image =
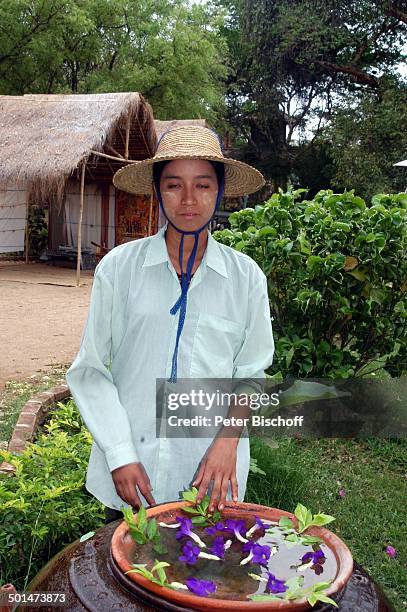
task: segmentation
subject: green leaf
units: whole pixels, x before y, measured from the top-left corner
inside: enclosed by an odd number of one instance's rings
[[[144,506],[141,506],[137,514],[137,526],[142,533],[144,533],[146,529],[147,525],[147,517],[146,510]]]
[[[135,529],[130,529],[129,532],[134,541],[139,544],[145,544],[146,540],[144,534]]]
[[[316,526],[322,526],[330,523],[336,520],[335,517],[329,515],[323,514],[317,514],[313,516],[312,520],[312,524]]]
[[[83,535],[79,540],[81,542],[83,542],[89,539],[95,535],[95,534],[94,530]]]
[[[200,511],[195,508],[191,507],[183,507],[180,509],[184,512],[191,514],[201,514]]]
[[[168,562],[155,560],[155,563],[151,570],[152,572],[156,571],[161,568],[170,567],[170,565]]]
[[[191,520],[192,523],[198,525],[206,525],[208,522],[207,518],[204,516],[194,516]]]
[[[317,596],[314,594],[312,594],[307,597],[308,604],[309,603],[312,607],[316,604],[318,600]]]
[[[304,525],[306,524],[307,517],[308,511],[306,507],[302,504],[298,503],[295,509],[294,514],[298,521]]]
[[[195,488],[190,489],[192,490],[184,491],[182,494],[183,499],[190,502],[195,503],[198,490]]]
[[[147,537],[150,541],[151,540],[156,536],[157,532],[157,523],[155,518],[152,518],[152,519],[148,521],[146,532]]]
[[[294,529],[294,525],[291,519],[288,517],[287,517],[284,516],[280,518],[279,523],[279,527],[280,527],[285,530],[290,529]]]
[[[319,601],[333,605],[333,606],[338,608],[338,604],[332,599],[324,594],[316,593],[315,596],[316,596],[318,601]]]

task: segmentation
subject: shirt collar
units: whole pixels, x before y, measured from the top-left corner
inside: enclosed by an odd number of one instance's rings
[[[165,233],[168,223],[167,223],[153,236],[152,236],[148,246],[144,262],[143,267],[151,266],[166,262],[169,260],[165,239]],[[204,257],[206,260],[206,265],[227,279],[228,275],[223,254],[219,244],[208,231],[208,239],[207,246]]]

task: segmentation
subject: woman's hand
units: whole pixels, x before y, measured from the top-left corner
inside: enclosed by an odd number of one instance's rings
[[[199,503],[206,493],[211,481],[214,481],[212,492],[210,500],[209,511],[214,512],[216,504],[220,511],[224,508],[229,482],[230,482],[233,502],[238,500],[238,485],[236,476],[237,438],[216,438],[201,461],[198,473],[192,485],[193,486],[199,487],[196,501]]]
[[[150,506],[156,503],[151,493],[152,487],[148,476],[142,463],[138,462],[119,467],[111,472],[116,491],[119,497],[138,510],[142,506],[138,493],[139,491],[144,497]]]

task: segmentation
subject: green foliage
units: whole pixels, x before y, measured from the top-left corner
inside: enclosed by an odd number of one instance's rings
[[[152,542],[154,550],[158,553],[162,553],[166,552],[165,548],[162,546],[160,534],[158,530],[157,523],[155,518],[149,519],[148,520],[146,510],[142,505],[135,517],[132,508],[128,507],[129,508],[122,507],[121,509],[124,516],[124,519],[129,529],[129,534],[137,544],[142,545],[146,544],[148,542]]]
[[[156,584],[170,588],[172,588],[170,583],[168,583],[166,573],[164,567],[170,567],[170,564],[166,562],[156,560],[151,570],[148,570],[146,564],[132,564],[133,569],[127,571],[126,574],[133,573],[137,573]]]
[[[331,141],[331,153],[336,169],[335,177],[333,184],[342,189],[357,185],[361,193],[370,198],[378,191],[387,191],[404,190],[407,186],[407,177],[404,169],[392,165],[404,159],[407,146],[407,133],[406,90],[401,87],[393,87],[385,91],[379,99],[376,95],[367,94],[358,102],[352,97],[335,109],[327,134]]]
[[[267,277],[276,349],[273,372],[280,376],[346,378],[358,374],[365,365],[375,359],[382,359],[386,367],[399,376],[405,368],[407,301],[406,289],[407,259],[406,194],[375,195],[370,206],[352,191],[336,195],[330,190],[320,191],[313,200],[298,200],[305,189],[285,193],[281,191],[261,205],[233,213],[229,218],[231,228],[213,233],[217,240],[251,256],[262,268]]]
[[[24,589],[30,580],[54,554],[89,530],[103,524],[103,506],[85,490],[84,483],[91,443],[91,438],[71,400],[66,405],[59,403],[58,408],[53,411],[44,433],[19,456],[15,456],[5,451],[0,451],[0,461],[4,460],[16,466],[16,474],[12,477],[0,475],[0,584],[11,582],[20,590]]]
[[[215,11],[204,5],[191,5],[183,0],[142,0],[135,2],[128,0],[56,0],[49,2],[34,0],[28,4],[22,1],[6,0],[0,7],[0,93],[12,95],[30,93],[88,93],[130,91],[142,92],[154,109],[155,117],[162,119],[177,119],[203,117],[214,123],[224,106],[222,80],[227,76],[227,46],[218,31],[224,20],[224,11]]]
[[[206,493],[198,505],[196,502],[198,491],[197,487],[192,487],[192,488],[182,493],[183,501],[192,502],[193,506],[186,506],[181,508],[185,513],[193,515],[190,522],[197,525],[204,526],[214,524],[220,520],[221,520],[221,513],[218,511],[210,512],[209,509],[210,497]]]
[[[43,208],[34,206],[29,206],[28,223],[29,247],[29,253],[30,257],[38,257],[47,245],[48,241],[48,228],[45,219],[45,213]]]
[[[332,161],[334,156],[340,188],[358,184],[363,195],[371,195],[371,189],[394,191],[400,189],[396,174],[389,172],[390,161],[402,147],[404,138],[394,134],[398,120],[402,131],[406,115],[406,106],[385,104],[389,117],[379,110],[376,114],[380,137],[376,134],[374,122],[369,119],[371,112],[358,102],[366,96],[380,109],[382,99],[399,89],[402,101],[406,96],[406,83],[400,68],[405,61],[406,22],[398,1],[348,0],[339,3],[334,0],[217,0],[218,4],[227,8],[229,16],[222,31],[229,44],[231,70],[227,83],[228,120],[236,135],[242,158],[255,164],[270,180],[274,189],[279,185],[286,185],[288,179],[297,184],[305,185],[314,191],[320,187],[319,177],[325,176],[327,186],[335,173]],[[345,152],[336,143],[336,137],[324,130],[341,107],[346,115],[350,146],[345,138]],[[367,111],[363,146],[358,145],[359,118],[352,115],[356,105],[360,114]],[[370,150],[366,160],[362,152],[350,167],[342,157],[352,157],[353,148]],[[390,158],[382,157],[387,134],[390,134],[387,148]],[[374,143],[381,140],[379,152],[376,156]],[[333,130],[340,129],[339,121],[334,119]],[[351,130],[353,120],[358,123],[354,135]],[[380,171],[373,177],[376,167]]]

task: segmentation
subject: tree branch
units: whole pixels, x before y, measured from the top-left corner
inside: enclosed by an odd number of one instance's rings
[[[379,80],[371,74],[364,72],[358,69],[351,65],[343,66],[329,62],[317,60],[315,64],[319,66],[327,72],[331,74],[334,73],[340,73],[349,74],[353,82],[358,83],[364,85],[368,85],[378,90],[379,86]]]

